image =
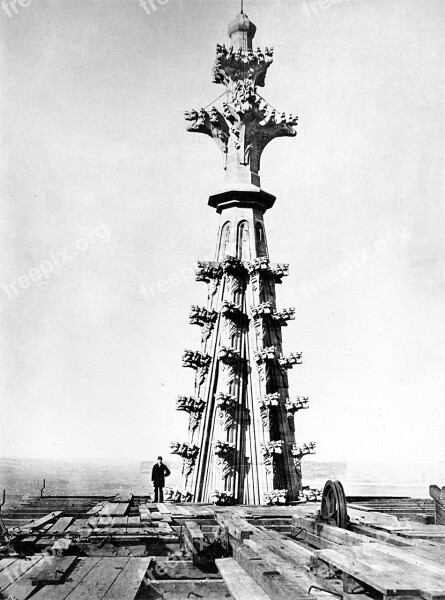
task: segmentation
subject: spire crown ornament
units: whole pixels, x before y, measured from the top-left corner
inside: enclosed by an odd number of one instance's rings
[[[260,163],[262,152],[269,142],[278,137],[294,137],[296,133],[294,127],[297,123],[297,117],[283,112],[278,112],[259,95],[257,88],[264,87],[267,70],[273,61],[273,48],[257,49],[253,50],[252,42],[257,28],[242,10],[229,25],[228,31],[232,45],[228,47],[218,44],[216,51],[216,59],[213,71],[213,81],[226,87],[226,96],[220,107],[214,105],[208,110],[204,108],[185,112],[185,118],[188,122],[187,131],[203,133],[212,138],[221,150],[223,161],[225,191],[260,191]]]

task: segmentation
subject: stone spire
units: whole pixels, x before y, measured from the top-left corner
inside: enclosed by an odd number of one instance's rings
[[[292,137],[297,134],[294,128],[298,119],[291,114],[279,113],[264,101],[258,93],[258,87],[264,87],[267,71],[273,61],[273,48],[265,47],[264,52],[259,48],[253,51],[252,42],[257,28],[242,11],[229,25],[228,31],[232,45],[228,48],[224,45],[217,45],[216,60],[213,70],[213,82],[225,86],[226,92],[221,108],[213,106],[209,109],[193,110],[185,113],[185,117],[189,122],[188,131],[204,133],[212,137],[222,152],[224,172],[224,191],[247,190],[259,192],[260,187],[260,161],[262,152],[268,143],[278,137],[288,136]]]
[[[191,306],[190,323],[201,328],[201,350],[184,350],[182,365],[194,371],[194,395],[177,397],[177,409],[188,414],[188,440],[171,443],[171,451],[183,458],[183,498],[201,502],[215,501],[221,503],[232,501],[247,504],[274,503],[298,499],[301,486],[301,458],[314,452],[314,443],[296,443],[294,421],[297,411],[309,408],[306,396],[289,397],[288,371],[302,362],[302,352],[283,353],[282,328],[295,318],[295,308],[277,308],[276,287],[288,273],[288,265],[270,263],[263,215],[274,203],[275,197],[261,189],[259,173],[261,152],[272,139],[282,136],[295,136],[296,117],[277,114],[259,95],[258,88],[264,86],[267,71],[272,62],[273,49],[251,49],[256,27],[242,11],[228,26],[232,47],[218,46],[213,81],[226,87],[222,108],[203,109],[186,113],[190,131],[204,133],[212,138],[222,151],[226,185],[221,192],[210,197],[209,202],[221,215],[214,262],[198,262],[196,280],[207,285],[207,306]]]

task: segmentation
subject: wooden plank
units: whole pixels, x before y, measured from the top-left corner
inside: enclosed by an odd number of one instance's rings
[[[110,514],[114,517],[121,517],[125,516],[129,509],[130,504],[127,502],[120,502],[122,503],[117,503]]]
[[[141,520],[139,516],[135,516],[133,517],[128,517],[127,528],[140,528],[141,526]]]
[[[111,587],[128,562],[129,558],[114,558],[102,557],[99,561],[85,576],[78,584],[69,596],[69,600],[82,600],[93,599],[101,600],[106,593]]]
[[[71,525],[75,518],[71,517],[61,517],[56,521],[52,527],[48,530],[49,534],[62,533]]]
[[[66,532],[69,533],[75,533],[79,532],[79,530],[83,529],[86,523],[86,519],[77,519],[67,528]]]
[[[222,526],[228,528],[230,534],[234,537],[239,540],[247,539],[253,535],[254,531],[254,527],[249,525],[249,524],[246,520],[236,516],[231,516],[228,512],[215,510],[215,518],[218,523]]]
[[[93,507],[87,512],[86,513],[87,516],[92,516],[96,515],[103,509],[104,505],[104,503],[102,502]]]
[[[385,595],[419,595],[430,600],[445,597],[445,572],[441,575],[429,570],[411,565],[396,557],[381,553],[376,550],[374,545],[365,545],[361,547],[356,546],[339,550],[323,550],[317,552],[318,557],[356,579],[367,584]]]
[[[38,519],[31,521],[25,525],[20,528],[26,530],[37,529],[51,522],[55,521],[63,515],[62,511],[55,511],[48,514]]]
[[[112,526],[112,524],[113,520],[111,516],[107,515],[108,516],[102,515],[104,516],[100,516],[97,523],[97,527],[100,528],[108,528]]]
[[[35,575],[32,578],[33,585],[37,585],[42,584],[47,585],[60,583],[67,575],[67,574],[73,567],[77,559],[77,556],[67,556],[65,557],[56,557],[47,565]]]
[[[170,505],[167,505],[163,503],[156,503],[155,505],[159,512],[163,514],[171,514],[170,509]]]
[[[15,582],[10,584],[6,589],[1,592],[1,597],[6,600],[26,600],[35,590],[35,586],[33,585],[32,578],[42,571],[41,570],[50,565],[54,561],[53,557],[47,556],[40,560],[32,567],[22,574]]]
[[[0,572],[9,567],[17,560],[19,559],[15,558],[3,558],[1,559],[0,560]]]
[[[25,600],[35,591],[35,587],[30,580],[25,582],[16,582],[10,585],[7,589],[2,592],[2,600]]]
[[[217,559],[215,562],[222,577],[230,593],[235,600],[270,600],[270,598],[233,558],[225,558],[223,559]]]
[[[270,598],[272,600],[294,600],[298,599],[305,600],[313,599],[317,595],[311,596],[307,595],[307,590],[303,593],[296,589],[295,583],[285,577],[282,573],[278,571],[267,561],[260,557],[250,548],[244,544],[238,544],[234,553],[234,557],[236,561]]]
[[[428,571],[435,574],[440,575],[445,583],[445,563],[439,564],[430,559],[413,554],[409,549],[403,549],[392,546],[376,543],[371,548],[373,553],[379,553],[402,561],[404,568],[409,569],[411,564],[416,569],[420,568],[423,571]],[[369,550],[369,546],[361,550],[365,552]]]
[[[103,598],[103,600],[134,600],[134,599],[140,588],[143,581],[151,559],[149,558],[130,558],[128,562],[125,566]]]
[[[150,511],[147,505],[148,504],[141,504],[139,508],[140,515],[141,519],[141,521],[146,522],[150,522],[152,519]]]
[[[36,555],[27,559],[18,559],[12,564],[8,567],[3,570],[0,574],[0,590],[4,590],[8,588],[8,586],[18,580],[23,576],[38,563],[43,559],[42,555]]]
[[[69,595],[99,561],[101,559],[97,557],[92,558],[81,559],[74,569],[69,578],[69,580],[62,585],[58,586],[46,586],[39,591],[33,596],[33,600],[65,600]]]
[[[348,545],[346,546],[360,545],[366,543],[373,543],[372,539],[360,534],[344,529],[324,523],[316,521],[310,518],[294,516],[292,520],[293,526],[300,530],[303,530],[337,544]]]
[[[129,517],[124,517],[120,516],[122,517],[113,517],[111,527],[114,528],[127,528],[128,518]]]

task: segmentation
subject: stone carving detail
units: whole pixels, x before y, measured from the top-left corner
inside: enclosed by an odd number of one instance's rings
[[[222,505],[235,505],[235,500],[233,492],[228,491],[224,491],[214,490],[210,496],[210,500],[213,504]]]
[[[220,263],[214,262],[203,262],[199,261],[197,264],[197,268],[195,272],[195,277],[196,281],[200,282],[204,282],[208,284],[209,290],[209,295],[213,296],[218,288],[223,272]]]
[[[265,285],[267,285],[267,293],[275,298],[275,290],[269,279],[276,283],[281,283],[283,277],[289,275],[289,265],[285,264],[276,264],[271,266],[268,257],[259,257],[246,265],[251,279],[253,289],[261,294],[263,293]],[[264,282],[263,277],[267,279]]]
[[[240,362],[240,355],[238,351],[232,348],[221,346],[218,351],[217,355],[220,362],[221,362],[226,385],[228,386],[234,381],[236,373],[236,369]]]
[[[294,460],[294,464],[297,472],[301,478],[301,459],[306,455],[315,454],[315,450],[316,442],[311,442],[308,444],[304,443],[301,447],[296,443],[292,444],[291,453]]]
[[[199,398],[182,396],[178,396],[176,403],[176,409],[179,411],[183,411],[189,413],[189,422],[190,430],[193,431],[198,425],[201,418],[206,404],[203,400]]]
[[[264,87],[266,74],[267,70],[273,61],[273,48],[265,48],[264,53],[258,47],[256,51],[249,50],[247,53],[240,50],[235,52],[232,47],[228,49],[223,45],[217,44],[217,52],[215,64],[213,70],[213,83],[222,84],[229,86],[232,80],[240,80],[246,77],[246,71],[249,72],[248,79],[260,87]]]
[[[280,311],[276,311],[271,315],[273,320],[280,326],[287,326],[287,321],[295,319],[295,308],[290,308],[288,309],[283,309]]]
[[[223,478],[230,474],[232,472],[234,464],[235,448],[234,444],[230,442],[224,442],[217,440],[213,445],[214,453],[218,458],[218,463],[221,468]]]
[[[296,397],[294,400],[287,399],[285,403],[285,409],[286,407],[288,421],[291,428],[293,430],[295,429],[294,414],[299,410],[308,409],[309,397]]]
[[[225,317],[231,319],[235,321],[240,321],[244,315],[240,307],[235,303],[224,300],[221,306],[221,314]]]
[[[182,474],[185,479],[192,473],[196,460],[197,456],[199,452],[199,448],[195,445],[190,446],[187,442],[180,443],[178,442],[170,442],[170,450],[171,454],[177,454],[183,458],[183,467]]]
[[[164,500],[178,503],[191,502],[193,495],[192,493],[188,491],[182,490],[176,487],[177,488],[166,487],[164,490]]]
[[[273,459],[276,454],[282,454],[284,442],[280,440],[278,441],[271,441],[267,443],[260,443],[262,454],[263,454],[266,471],[269,474],[273,472],[274,468],[274,463]]]
[[[296,364],[302,364],[302,353],[291,353],[290,355],[286,357],[284,356],[280,356],[278,360],[280,366],[283,371],[289,369],[290,369]]]
[[[261,380],[267,382],[269,379],[269,375],[268,371],[267,364],[275,359],[276,352],[276,348],[272,346],[267,348],[260,349],[259,351],[254,351],[254,356],[257,367]]]
[[[210,356],[203,354],[199,351],[185,350],[182,357],[183,365],[185,367],[190,367],[196,370],[195,386],[198,391],[204,381],[207,374],[212,360]]]
[[[294,127],[298,122],[298,118],[284,113],[279,113],[264,101],[257,92],[257,86],[264,87],[266,72],[273,60],[273,49],[265,48],[264,52],[258,48],[255,52],[251,47],[252,34],[248,49],[235,50],[218,44],[216,51],[216,60],[213,72],[213,81],[218,84],[223,84],[227,89],[227,100],[223,105],[222,112],[213,105],[208,112],[205,108],[185,112],[185,118],[188,122],[187,131],[203,133],[211,137],[219,147],[225,159],[224,169],[235,178],[241,173],[249,176],[249,183],[260,186],[259,174],[261,154],[268,143],[275,138],[284,136],[293,137],[297,134]]]
[[[302,358],[302,353],[291,353],[288,357],[283,356],[279,356],[278,360],[280,367],[284,386],[289,388],[288,381],[288,375],[287,371],[293,367],[293,365],[302,363],[301,356]]]
[[[272,265],[271,271],[276,283],[281,283],[283,277],[285,277],[289,275],[289,265],[287,264],[277,264],[273,266]]]
[[[252,316],[256,321],[262,317],[271,316],[274,312],[274,307],[272,302],[264,302],[255,307],[256,306],[251,307]]]
[[[270,429],[270,422],[271,410],[279,405],[280,398],[280,394],[278,392],[265,395],[265,396],[258,399],[262,421],[264,426],[268,429]]]
[[[254,321],[255,328],[258,336],[261,338],[265,335],[267,328],[263,322],[266,319],[270,319],[276,326],[287,326],[287,321],[295,319],[295,308],[284,309],[279,312],[276,309],[273,302],[268,301],[260,304],[257,306],[252,306],[251,311]]]
[[[246,270],[242,262],[238,258],[231,256],[226,256],[223,262],[223,270],[227,277],[227,281],[229,290],[232,295],[240,293],[244,291],[245,283],[245,276]]]
[[[237,398],[233,395],[227,394],[221,392],[215,395],[216,404],[218,409],[221,425],[227,430],[233,425],[236,411],[238,404]]]
[[[242,311],[240,307],[235,303],[224,300],[221,306],[221,313],[224,318],[225,325],[228,331],[228,338],[231,339],[237,332],[239,327],[245,326],[246,320],[246,315]]]
[[[288,489],[276,489],[264,494],[264,503],[267,505],[271,505],[286,504],[288,495]]]
[[[209,311],[204,307],[192,306],[189,314],[189,318],[190,324],[196,324],[202,327],[202,337],[204,342],[209,337],[214,326],[216,320],[218,316],[217,312],[213,310]]]

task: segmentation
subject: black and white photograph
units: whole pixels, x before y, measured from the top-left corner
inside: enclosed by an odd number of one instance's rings
[[[0,600],[445,600],[445,0],[0,0],[0,186],[0,310]]]

